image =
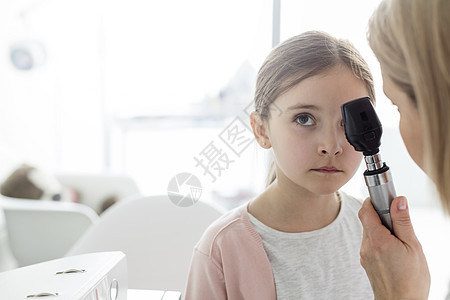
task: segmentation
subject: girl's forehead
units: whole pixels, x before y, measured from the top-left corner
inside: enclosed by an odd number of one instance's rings
[[[324,74],[313,76],[303,80],[279,96],[273,103],[276,106],[285,111],[295,109],[335,110],[337,107],[339,110],[341,105],[347,102],[361,97],[368,96],[368,91],[366,86],[363,81],[355,76],[350,70],[340,68],[337,70],[332,70]]]

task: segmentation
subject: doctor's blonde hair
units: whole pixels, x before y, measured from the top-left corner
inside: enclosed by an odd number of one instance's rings
[[[344,66],[353,72],[354,75],[364,83],[373,102],[375,101],[375,95],[372,76],[367,64],[355,47],[352,44],[345,40],[335,38],[326,33],[318,31],[308,31],[287,40],[272,50],[264,62],[259,71],[257,77],[254,101],[256,114],[257,112],[264,122],[270,119],[271,113],[277,113],[277,109],[271,105],[278,97],[302,81],[313,76],[323,73],[339,65]],[[275,164],[272,158],[266,183],[267,187],[276,179]]]
[[[435,183],[441,197],[441,202],[445,210],[450,214],[450,48],[450,0],[385,0],[379,6],[373,15],[369,23],[368,41],[371,47],[379,61],[384,73],[392,79],[408,96],[412,102],[418,109],[423,126],[425,171]]]

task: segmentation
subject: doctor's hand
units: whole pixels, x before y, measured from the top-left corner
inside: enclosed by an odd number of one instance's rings
[[[378,216],[371,203],[369,198],[365,200],[362,207],[359,212],[359,217],[363,226],[363,237],[360,254],[361,256],[361,264],[365,270],[370,281],[376,300],[393,299],[428,299],[430,284],[430,276],[428,266],[421,245],[414,232],[411,222],[406,197],[396,197],[392,202],[390,211],[395,237],[387,228],[383,226]]]

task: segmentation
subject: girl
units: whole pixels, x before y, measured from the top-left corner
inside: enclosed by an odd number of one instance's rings
[[[257,143],[265,149],[272,149],[274,158],[269,184],[264,192],[248,203],[226,214],[209,227],[195,248],[186,291],[186,299],[373,299],[370,284],[360,264],[359,249],[362,238],[362,229],[357,214],[362,202],[338,191],[354,174],[360,165],[362,157],[346,140],[343,127],[340,106],[347,101],[367,96],[374,100],[373,80],[367,65],[355,48],[348,42],[336,39],[324,33],[314,31],[301,34],[286,41],[273,50],[262,65],[257,78],[255,98],[255,111],[251,115],[250,120]]]

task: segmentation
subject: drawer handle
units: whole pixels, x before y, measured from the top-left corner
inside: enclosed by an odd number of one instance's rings
[[[34,298],[43,297],[52,296],[56,296],[60,295],[57,293],[44,292],[37,294],[33,295],[29,295],[25,298]]]
[[[57,272],[56,271],[56,275],[66,274],[77,273],[82,273],[87,271],[84,269],[68,269],[68,270]]]

